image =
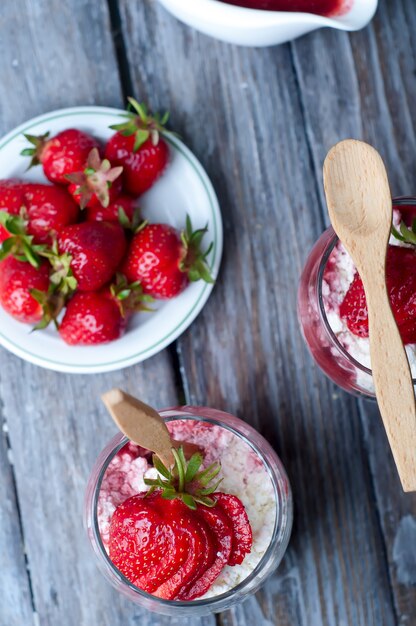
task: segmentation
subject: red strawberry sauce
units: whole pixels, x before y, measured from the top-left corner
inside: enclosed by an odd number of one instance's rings
[[[221,0],[222,2],[247,8],[274,11],[278,11],[301,12],[317,14],[325,16],[331,16],[343,14],[350,8],[352,2],[344,0]]]
[[[194,420],[176,420],[166,423],[174,439],[198,444],[203,454],[205,467],[218,460],[222,466],[221,474],[224,478],[220,488],[222,492],[234,494],[242,501],[248,516],[253,532],[253,551],[247,555],[242,563],[231,567],[227,565],[213,583],[205,597],[217,595],[234,587],[251,573],[258,563],[269,545],[273,531],[276,513],[275,496],[270,478],[260,458],[242,439],[221,426]],[[129,498],[148,489],[143,482],[143,477],[154,478],[158,475],[151,462],[151,454],[133,443],[127,443],[115,456],[110,463],[103,478],[99,495],[97,512],[101,538],[108,553],[110,523],[115,509]]]

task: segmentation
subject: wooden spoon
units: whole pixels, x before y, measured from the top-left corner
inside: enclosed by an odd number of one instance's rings
[[[157,411],[148,405],[119,389],[115,388],[102,395],[102,399],[110,414],[120,430],[133,442],[157,454],[168,468],[174,464],[174,459],[171,448],[182,446],[186,457],[190,457],[194,453],[199,451],[198,446],[190,443],[173,440],[162,418]]]
[[[324,165],[324,185],[329,214],[334,230],[352,258],[362,280],[366,296],[369,324],[370,351],[375,392],[386,431],[404,491],[416,491],[416,408],[411,373],[405,350],[390,305],[386,284],[386,256],[392,221],[392,201],[386,172],[382,159],[376,150],[363,142],[352,140],[345,140],[334,146],[327,155]]]

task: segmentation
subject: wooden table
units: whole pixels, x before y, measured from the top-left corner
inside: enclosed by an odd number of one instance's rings
[[[321,164],[328,148],[342,137],[364,138],[376,146],[386,159],[394,195],[415,193],[416,157],[416,6],[413,0],[383,0],[372,26],[353,35],[322,30],[293,43],[270,49],[245,49],[223,44],[184,27],[151,0],[3,0],[0,15],[0,130],[2,134],[32,116],[64,106],[94,104],[122,107],[131,93],[156,109],[170,108],[171,123],[207,169],[220,199],[225,227],[225,252],[220,279],[208,304],[193,326],[170,348],[142,364],[111,374],[91,376],[63,375],[37,368],[0,349],[0,407],[3,429],[0,439],[0,626],[166,626],[174,621],[146,613],[114,592],[98,572],[81,525],[84,486],[94,459],[115,430],[98,398],[102,391],[118,385],[159,407],[187,403],[205,404],[233,412],[256,426],[276,448],[288,470],[294,490],[295,524],[289,549],[281,567],[257,595],[232,611],[200,620],[177,620],[177,624],[237,626],[367,626],[416,625],[416,498],[401,491],[376,406],[348,396],[329,382],[313,363],[303,343],[296,316],[296,287],[305,257],[327,222],[321,179]]]

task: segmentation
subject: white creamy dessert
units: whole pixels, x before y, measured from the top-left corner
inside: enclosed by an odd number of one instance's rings
[[[341,242],[338,242],[328,260],[322,283],[322,294],[325,311],[330,327],[340,343],[351,356],[360,364],[371,370],[371,364],[369,340],[367,337],[359,337],[350,331],[345,320],[341,318],[339,309],[354,278],[356,269],[352,260],[346,251]],[[405,346],[411,368],[413,377],[416,378],[416,344]],[[372,383],[370,388],[368,382],[368,377],[364,372],[357,375],[357,382],[373,391]],[[393,222],[396,227],[401,223],[401,216],[399,210],[394,210],[393,217]],[[391,235],[390,244],[400,246],[406,245]]]
[[[271,479],[259,456],[239,437],[222,427],[192,420],[176,420],[167,424],[172,436],[176,439],[197,444],[204,452],[204,467],[216,461],[221,463],[221,475],[223,479],[218,491],[232,494],[238,497],[244,505],[252,528],[253,540],[251,552],[247,554],[241,564],[232,566],[226,565],[209,589],[200,599],[217,596],[232,589],[246,578],[258,565],[270,544],[276,520],[276,499]],[[144,482],[144,478],[157,478],[157,471],[151,464],[150,455],[141,456],[144,451],[134,444],[128,444],[111,461],[104,476],[99,494],[97,514],[99,527],[104,546],[108,553],[110,522],[115,509],[132,495],[149,490]]]

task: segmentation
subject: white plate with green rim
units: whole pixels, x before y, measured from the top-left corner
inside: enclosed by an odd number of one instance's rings
[[[117,370],[147,359],[160,351],[176,339],[191,324],[203,307],[214,285],[199,281],[189,285],[184,292],[172,300],[158,302],[153,313],[138,313],[133,316],[125,334],[121,339],[104,345],[80,347],[66,345],[52,326],[42,331],[31,332],[31,327],[17,322],[0,307],[0,344],[18,356],[37,365],[57,371],[72,373],[95,373]],[[168,223],[179,229],[184,228],[186,215],[189,214],[194,228],[209,226],[203,242],[206,247],[213,241],[213,248],[207,260],[214,278],[218,273],[222,253],[223,237],[222,221],[218,201],[210,180],[198,160],[180,140],[172,136],[167,136],[170,149],[170,163],[162,176],[150,190],[141,197],[140,204],[145,218],[152,222]],[[32,119],[16,128],[0,140],[0,179],[20,177],[32,182],[47,182],[40,166],[33,168],[27,172],[28,159],[19,155],[21,150],[28,145],[22,133],[41,134],[50,131],[51,136],[65,129],[74,127],[90,133],[103,142],[107,140],[113,132],[108,126],[120,122],[121,110],[110,108],[86,106],[58,110]]]

